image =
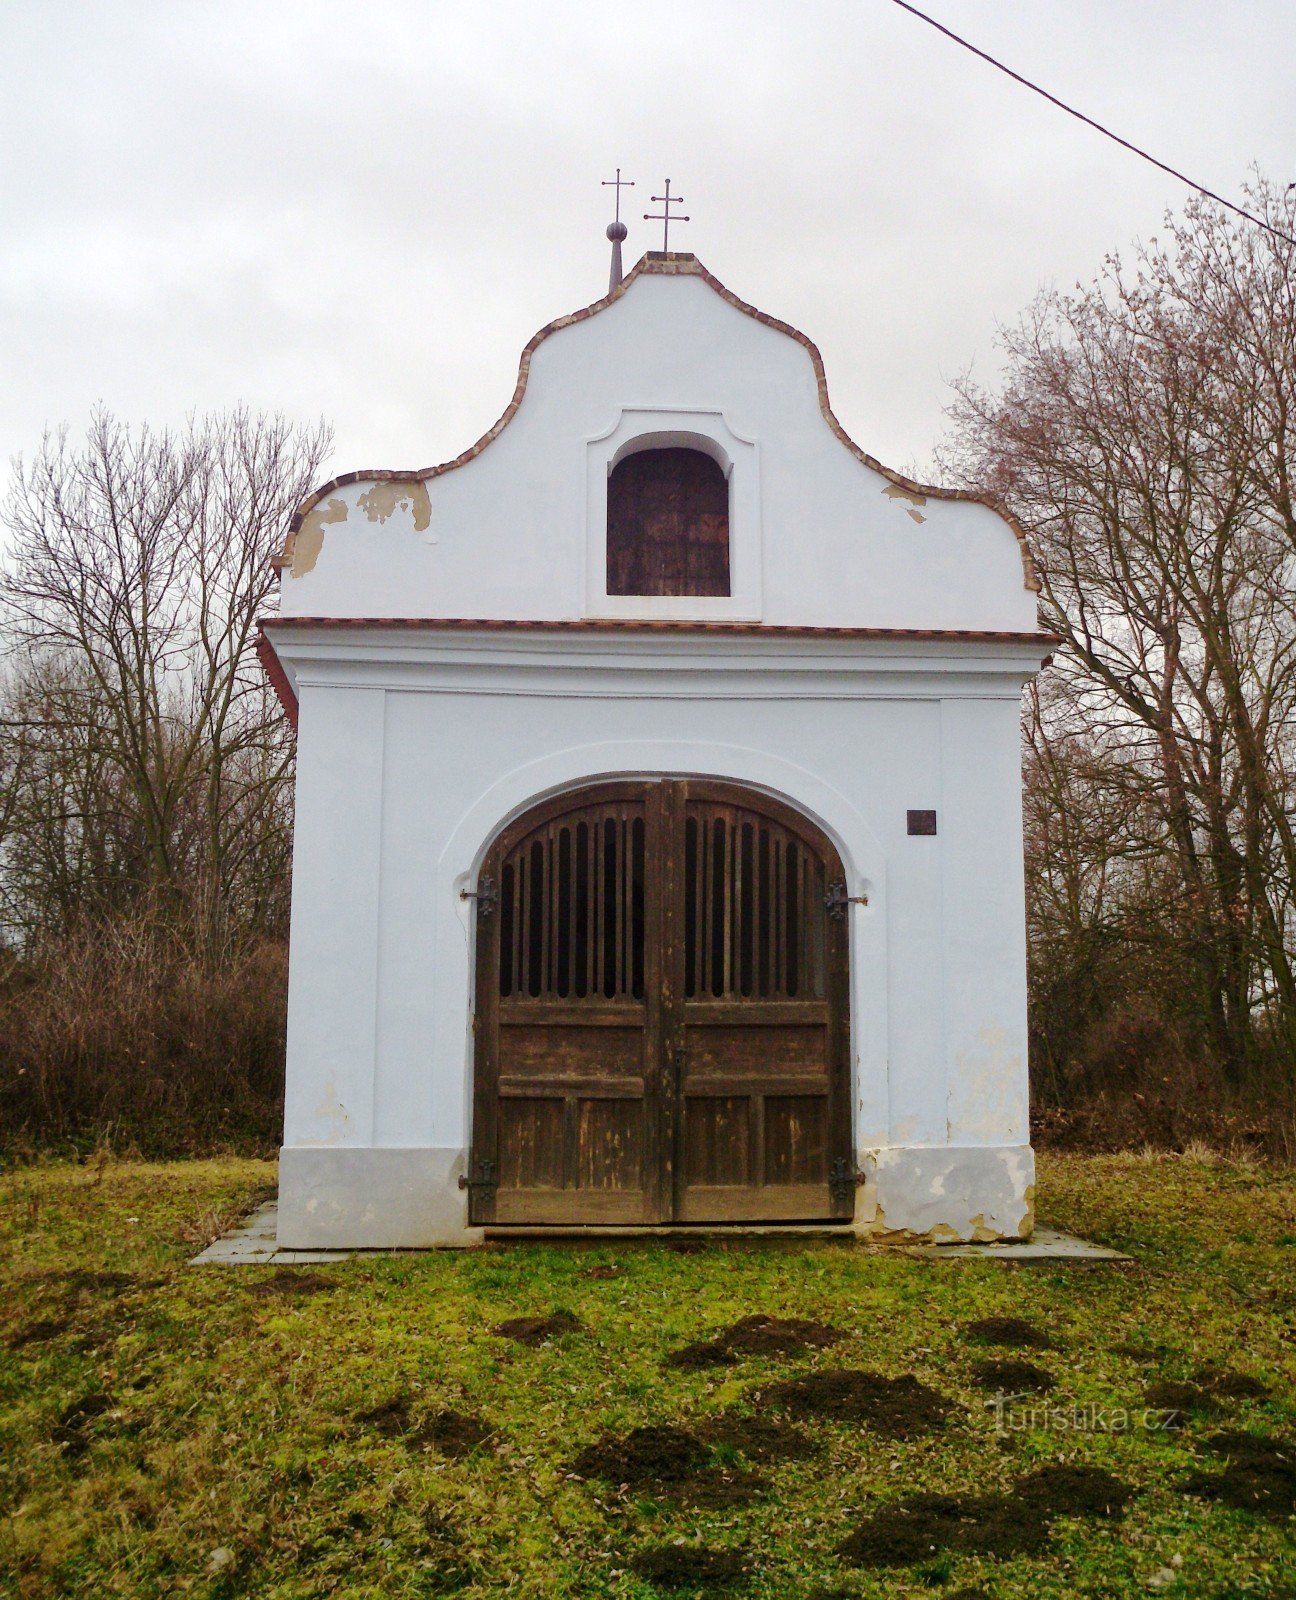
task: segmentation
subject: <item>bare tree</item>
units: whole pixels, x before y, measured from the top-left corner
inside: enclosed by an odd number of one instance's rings
[[[271,604],[274,580],[270,559],[290,512],[317,478],[331,439],[328,430],[240,412],[191,422],[182,434],[133,431],[104,412],[96,415],[83,448],[72,447],[65,431],[48,437],[33,462],[19,465],[5,508],[11,553],[0,587],[0,620],[11,652],[9,830],[4,859],[11,917],[21,925],[68,921],[76,911],[111,910],[133,895],[182,913],[214,962],[281,910],[286,880],[292,744],[252,654],[257,618]]]
[[[961,383],[945,466],[999,495],[1028,525],[1042,571],[1042,621],[1063,636],[1051,692],[1035,731],[1031,776],[1061,809],[1055,830],[1074,825],[1077,791],[1057,779],[1084,751],[1090,810],[1096,786],[1109,798],[1108,839],[1091,840],[1083,877],[1098,875],[1110,897],[1112,863],[1123,862],[1119,892],[1134,906],[1155,879],[1158,901],[1141,903],[1169,940],[1204,1035],[1230,1079],[1241,1083],[1274,1044],[1296,1072],[1296,831],[1296,535],[1291,486],[1296,460],[1296,248],[1200,199],[1126,266],[1113,256],[1096,282],[1071,294],[1047,292],[1003,340],[1007,371],[999,392]],[[1253,206],[1288,235],[1296,228],[1296,202],[1261,180],[1249,192]]]

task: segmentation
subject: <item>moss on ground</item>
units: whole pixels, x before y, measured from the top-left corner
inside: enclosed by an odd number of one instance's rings
[[[16,1596],[467,1596],[583,1597],[737,1593],[752,1597],[994,1594],[998,1597],[1291,1595],[1293,1546],[1284,1451],[1243,1438],[1296,1440],[1296,1177],[1191,1158],[1067,1157],[1041,1160],[1041,1219],[1132,1252],[1134,1265],[940,1263],[834,1241],[735,1241],[684,1254],[655,1241],[374,1257],[299,1269],[186,1266],[198,1247],[273,1186],[272,1165],[245,1161],[31,1166],[0,1177],[0,1593]],[[997,1505],[1052,1466],[1100,1470],[1131,1493],[1119,1516],[1049,1510],[1043,1536],[1002,1543],[947,1533],[885,1568],[851,1561],[852,1536],[922,1506]],[[795,1451],[765,1448],[787,1416],[771,1398],[780,1383],[832,1369],[917,1381],[949,1404],[941,1426],[894,1438],[860,1420],[798,1414]],[[750,1492],[689,1494],[640,1475],[573,1471],[583,1449],[651,1428],[680,1430],[700,1441],[691,1470]],[[1047,1334],[1052,1391],[1025,1394],[997,1415],[979,1368],[1003,1355],[969,1334],[970,1323],[1017,1316]],[[755,1316],[808,1319],[843,1333],[831,1346],[741,1351],[722,1367],[672,1364],[669,1354]],[[1175,1384],[1205,1388],[1212,1404],[1166,1428],[1145,1426],[1149,1388]],[[514,1319],[562,1314],[559,1327],[534,1348],[493,1331]],[[1265,1492],[1226,1492],[1220,1474],[1246,1469]],[[744,1451],[743,1417],[759,1420]]]

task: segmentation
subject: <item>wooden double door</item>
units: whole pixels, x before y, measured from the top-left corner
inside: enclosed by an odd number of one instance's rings
[[[479,1224],[643,1224],[835,1219],[853,1215],[847,952],[841,865],[830,841],[796,812],[751,790],[712,781],[663,779],[604,783],[548,802],[507,827],[490,852],[479,879],[473,1147],[470,1162],[471,1220]]]

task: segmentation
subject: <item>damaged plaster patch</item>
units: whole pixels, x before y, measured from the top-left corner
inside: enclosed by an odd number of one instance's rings
[[[337,1143],[344,1137],[350,1123],[350,1116],[338,1095],[335,1075],[330,1074],[323,1096],[315,1108],[315,1116],[318,1122],[328,1126],[328,1132],[319,1142],[324,1144]]]
[[[415,532],[425,532],[430,525],[431,515],[429,494],[425,482],[411,479],[387,481],[373,484],[358,500],[358,507],[364,511],[371,522],[385,523],[397,510],[412,512]]]
[[[970,1048],[960,1051],[955,1058],[954,1086],[946,1098],[947,1131],[957,1127],[964,1137],[993,1144],[1025,1133],[1022,1088],[1025,1078],[1025,1064],[1016,1046],[1017,1033],[995,1025],[978,1029]]]
[[[1018,1237],[1029,1238],[1034,1230],[1036,1218],[1035,1198],[1036,1194],[1036,1186],[1033,1182],[1026,1186],[1022,1197],[1025,1207],[1025,1211],[1017,1230]]]
[[[883,489],[883,494],[889,499],[906,501],[911,508],[923,507],[927,502],[927,497],[921,493],[907,489],[895,483],[890,483]],[[916,523],[921,524],[928,520],[919,509],[910,509],[906,514]]]
[[[998,1239],[1026,1237],[1033,1221],[1034,1162],[1029,1146],[886,1147],[862,1153],[861,1165],[867,1176],[855,1229],[862,1234],[933,1243],[986,1243]]]
[[[326,525],[346,522],[349,509],[343,499],[334,497],[324,504],[315,506],[307,515],[294,536],[291,553],[290,575],[294,578],[303,577],[314,568],[323,545]]]

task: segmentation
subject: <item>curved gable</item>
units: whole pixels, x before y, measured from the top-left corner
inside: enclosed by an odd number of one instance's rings
[[[908,506],[915,521],[923,521],[920,510],[929,501],[965,502],[986,507],[1005,523],[1018,542],[1025,590],[1038,593],[1040,583],[1025,531],[1011,513],[991,495],[922,484],[893,470],[862,449],[847,432],[831,408],[823,359],[817,345],[799,329],[762,311],[735,295],[691,253],[646,253],[617,288],[588,306],[556,319],[539,330],[523,349],[513,395],[498,420],[472,445],[448,462],[416,470],[369,469],[341,474],[315,489],[293,513],[276,566],[299,577],[312,569],[329,523],[347,520],[348,508],[338,491],[363,483],[375,486],[357,502],[370,521],[384,521],[398,505],[410,507],[417,531],[426,528],[430,513],[426,483],[473,463],[503,432],[516,415],[526,395],[535,353],[552,335],[593,318],[625,298],[637,282],[648,277],[686,276],[699,279],[723,300],[747,317],[801,345],[811,360],[821,415],[835,436],[860,463],[887,481],[887,496]]]
[[[690,254],[648,254],[611,294],[542,328],[523,351],[514,392],[498,421],[454,460],[412,471],[347,472],[321,486],[295,510],[279,560],[284,616],[352,616],[554,622],[589,620],[730,622],[772,626],[1022,633],[1035,627],[1037,578],[1022,527],[982,495],[924,485],[890,470],[856,445],[832,412],[820,350],[801,332],[739,299]],[[620,461],[645,448],[700,450],[718,462],[729,497],[730,584],[620,583],[610,572],[608,483]],[[726,520],[719,503],[708,512],[717,527]]]

